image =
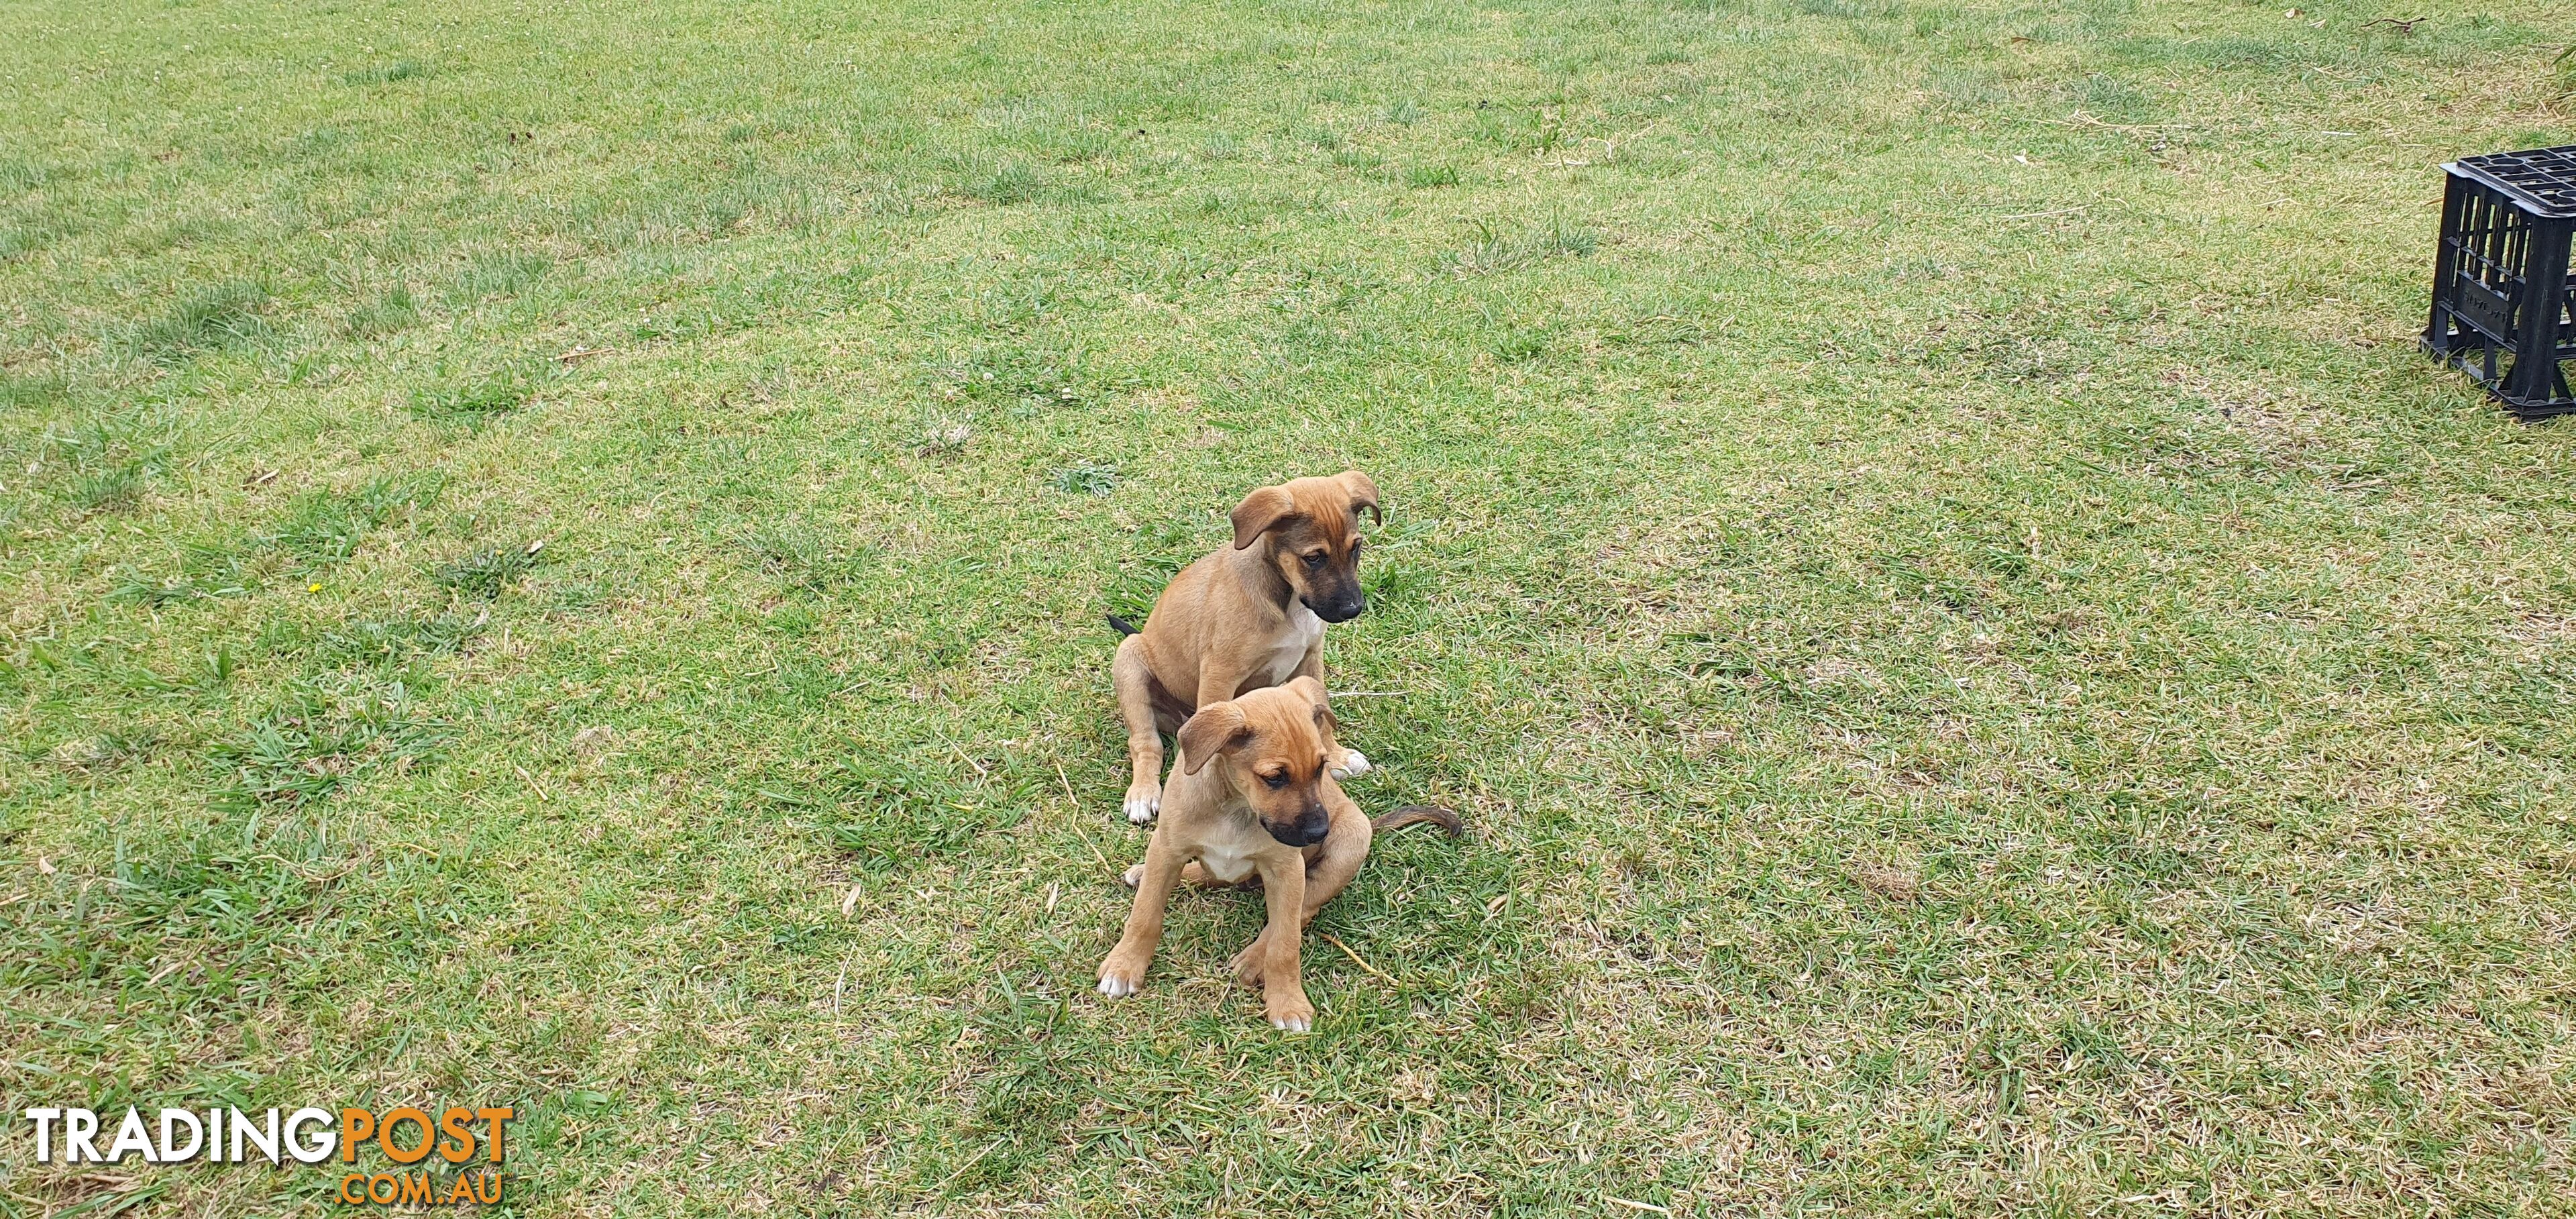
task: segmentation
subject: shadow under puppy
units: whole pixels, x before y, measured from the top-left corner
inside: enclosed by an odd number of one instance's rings
[[[1276,1029],[1308,1031],[1315,1013],[1302,988],[1300,949],[1304,926],[1360,871],[1375,833],[1418,822],[1438,824],[1455,837],[1461,826],[1454,812],[1431,806],[1409,806],[1372,821],[1343,793],[1329,771],[1339,754],[1326,690],[1314,676],[1297,676],[1286,684],[1205,705],[1178,732],[1179,758],[1144,861],[1125,875],[1137,891],[1119,941],[1098,968],[1099,992],[1115,999],[1136,993],[1160,939],[1171,891],[1181,879],[1211,887],[1257,882],[1264,893],[1268,921],[1257,939],[1233,959],[1236,981],[1263,990],[1267,1018]]]
[[[1351,471],[1332,477],[1308,477],[1253,490],[1231,511],[1232,544],[1202,557],[1177,574],[1162,591],[1141,630],[1111,614],[1109,624],[1125,633],[1113,663],[1113,684],[1128,737],[1132,779],[1122,805],[1129,820],[1140,825],[1154,819],[1162,798],[1163,732],[1175,732],[1197,710],[1301,675],[1321,680],[1324,625],[1357,618],[1367,606],[1356,572],[1363,542],[1357,527],[1360,511],[1382,520],[1378,488],[1366,474]],[[1355,750],[1336,755],[1331,767],[1344,778],[1366,772],[1370,764]]]

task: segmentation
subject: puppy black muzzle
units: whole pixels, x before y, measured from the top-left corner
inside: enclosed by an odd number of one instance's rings
[[[1264,821],[1265,829],[1278,841],[1284,845],[1301,848],[1321,841],[1329,834],[1330,816],[1318,803],[1310,803],[1293,823],[1284,824]]]
[[[1349,593],[1330,597],[1319,603],[1312,600],[1305,600],[1307,607],[1326,623],[1338,624],[1356,618],[1365,612],[1367,605],[1364,594],[1354,590]]]

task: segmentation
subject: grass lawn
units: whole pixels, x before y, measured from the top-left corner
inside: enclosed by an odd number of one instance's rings
[[[2443,159],[2576,139],[2565,0],[2394,8],[2371,2],[1769,0],[1440,3],[333,4],[0,0],[0,1007],[0,1216],[235,1215],[333,1211],[334,1172],[33,1165],[26,1105],[518,1103],[511,1213],[2151,1214],[2571,1215],[2576,1188],[2576,429],[2518,425],[2418,354]],[[1224,972],[1261,917],[1246,895],[1184,895],[1144,995],[1113,1006],[1089,992],[1144,837],[1126,823],[1104,610],[1140,611],[1252,485],[1357,466],[1388,496],[1365,568],[1373,606],[1326,650],[1363,805],[1452,804],[1471,836],[1396,835],[1319,921],[1305,960],[1319,1031],[1280,1037]]]

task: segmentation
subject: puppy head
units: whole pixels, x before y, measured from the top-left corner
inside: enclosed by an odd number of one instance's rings
[[[1333,748],[1332,719],[1322,685],[1313,678],[1301,676],[1284,686],[1261,689],[1234,700],[1202,707],[1182,726],[1178,735],[1183,773],[1196,774],[1219,758],[1223,773],[1275,840],[1289,846],[1303,847],[1323,840],[1331,818],[1321,799],[1321,786]]]
[[[1367,608],[1357,570],[1362,543],[1356,516],[1365,509],[1373,519],[1381,519],[1377,486],[1367,475],[1353,470],[1334,477],[1308,477],[1254,490],[1231,512],[1235,549],[1244,550],[1267,538],[1270,559],[1298,599],[1325,622],[1339,623],[1358,616]]]

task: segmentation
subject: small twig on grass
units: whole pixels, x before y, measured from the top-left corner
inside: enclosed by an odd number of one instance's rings
[[[932,1192],[933,1196],[941,1195],[979,1161],[1009,1140],[1005,1137],[994,1141],[970,1157]]]
[[[2079,213],[2087,210],[2087,205],[2080,205],[2075,207],[2038,212],[2001,216],[1998,220],[2013,220],[2059,216]]]
[[[1086,831],[1077,826],[1077,830],[1080,834],[1086,846],[1094,855],[1096,860],[1104,870],[1115,876],[1120,875],[1120,871],[1113,866],[1090,837]]]
[[[570,365],[590,358],[615,352],[617,348],[609,347],[607,348],[579,348],[560,354],[555,358],[559,363]]]
[[[2108,122],[2081,109],[2076,109],[2067,119],[2027,118],[2022,121],[2055,126],[2086,126],[2126,133],[2175,130],[2189,131],[2193,124],[2179,123],[2125,124]]]
[[[1604,1195],[1604,1202],[1641,1211],[1667,1215],[1672,1212],[1665,1206],[1646,1202],[1630,1200],[1614,1196]]]
[[[1411,691],[1400,689],[1379,691],[1370,690],[1337,691],[1329,692],[1329,696],[1333,698],[1380,697],[1407,696]]]
[[[989,766],[968,755],[957,742],[950,738],[943,732],[936,733],[943,742],[948,744],[955,754],[981,777],[989,775]]]
[[[1401,987],[1396,979],[1373,966],[1362,958],[1351,948],[1336,936],[1329,933],[1317,933],[1318,937],[1332,944],[1346,954],[1356,964],[1366,971],[1393,986]]]
[[[1079,822],[1080,804],[1074,793],[1060,759],[1055,759],[1054,763],[1072,809],[1076,816],[1075,826],[1086,846],[1093,854],[1104,870],[1116,875],[1118,871],[1109,862]]]

